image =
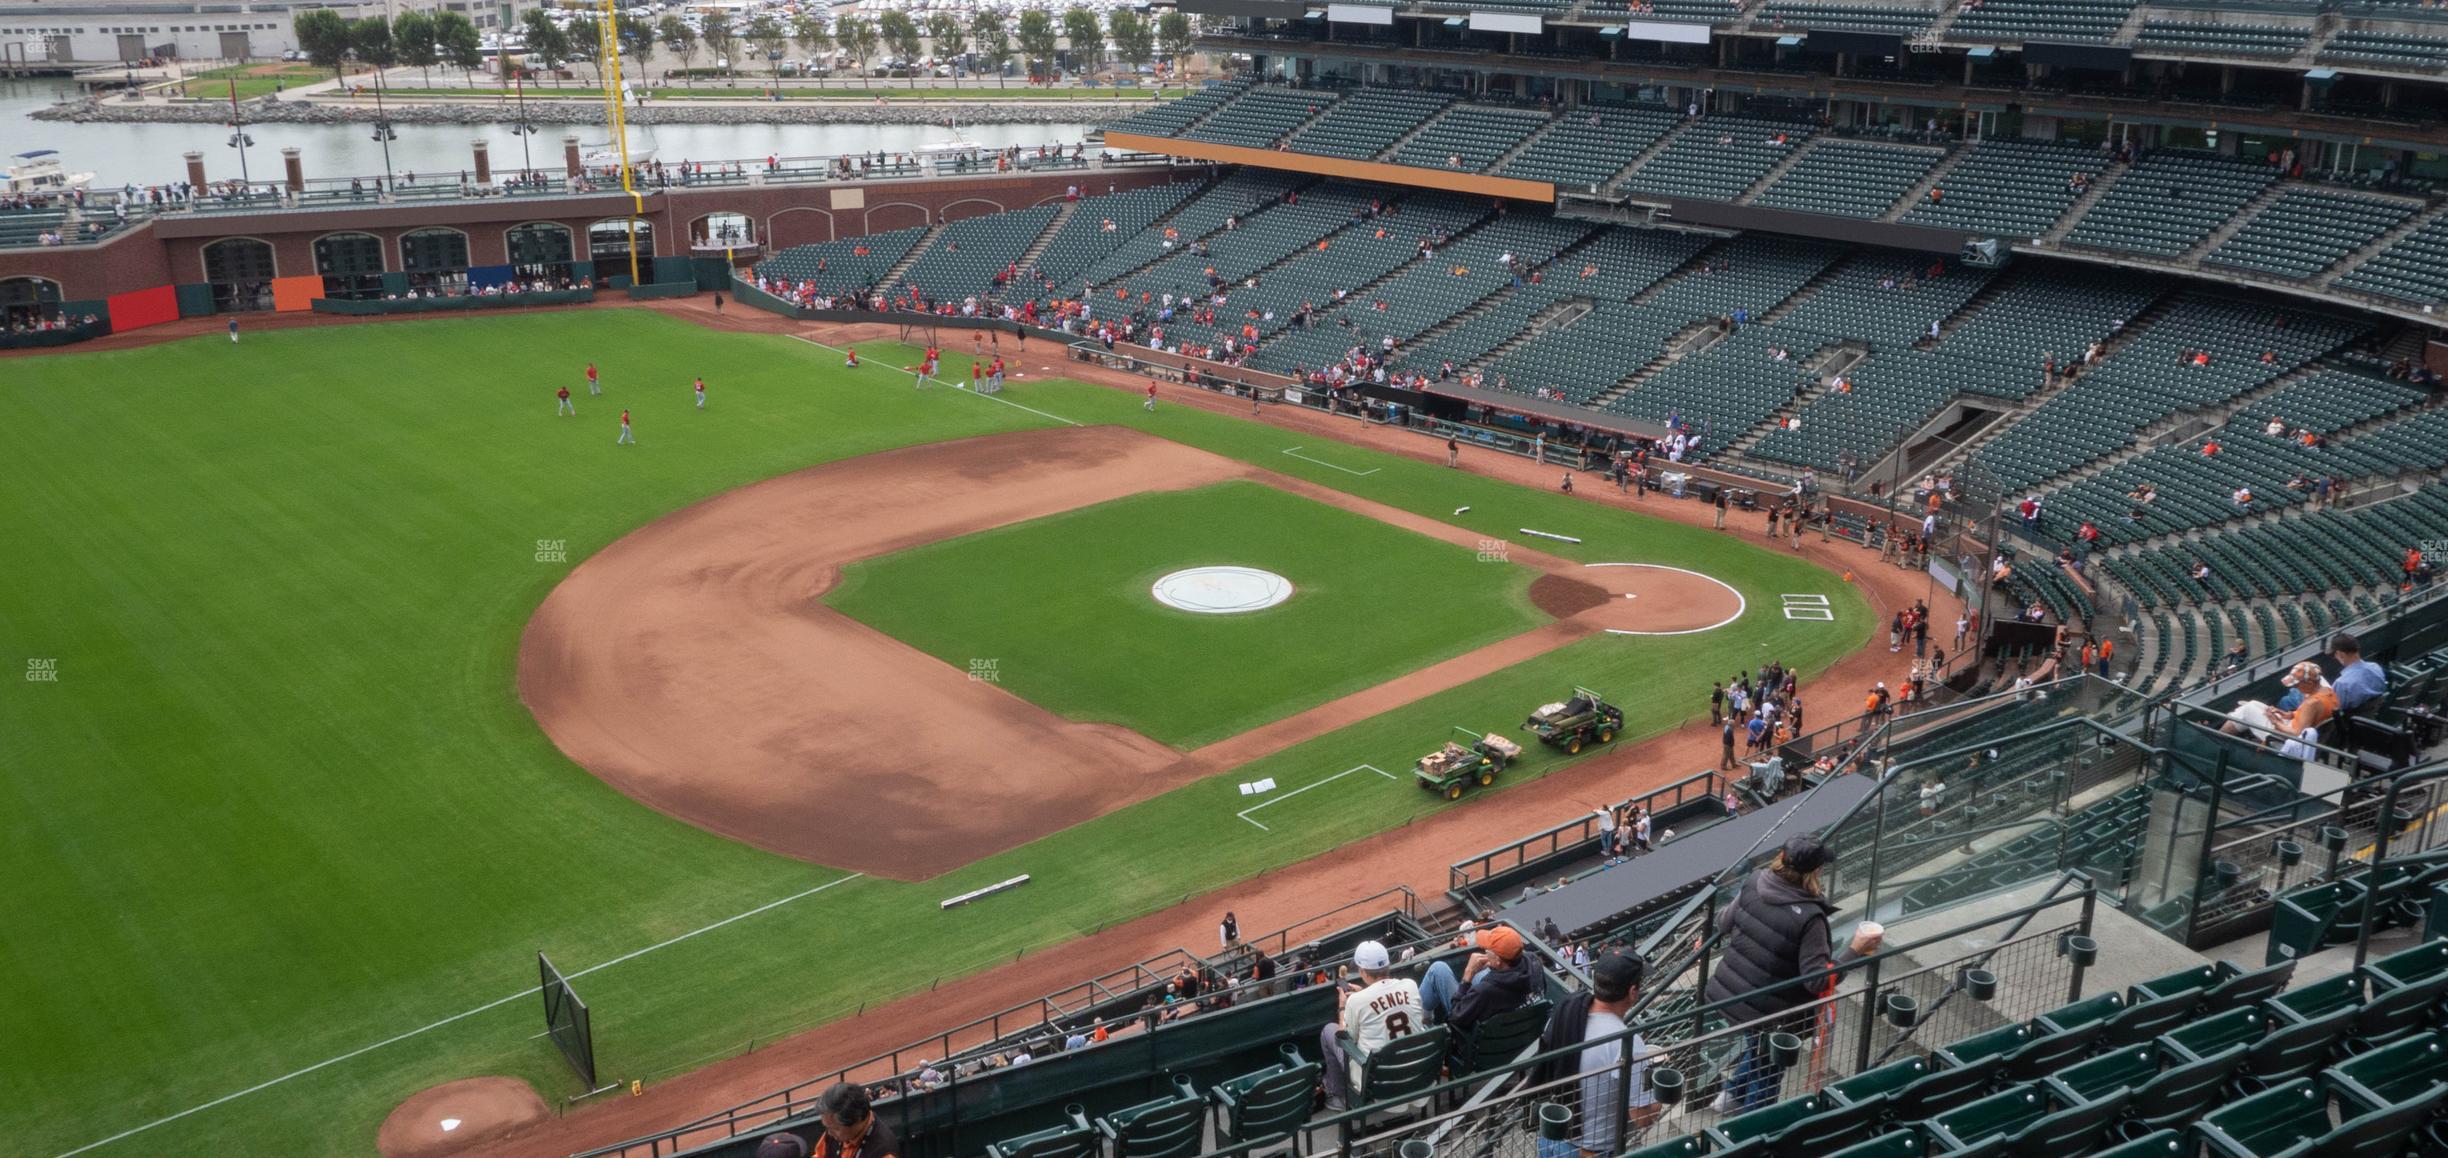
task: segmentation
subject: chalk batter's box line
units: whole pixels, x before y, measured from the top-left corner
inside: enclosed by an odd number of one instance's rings
[[[1373,475],[1383,468],[1373,468],[1366,470],[1358,470],[1298,453],[1303,447],[1297,446],[1281,451],[1285,455],[1357,476]]]
[[[1250,814],[1303,793],[1360,772],[1371,772],[1390,780],[1400,779],[1393,774],[1366,763],[1336,774],[1238,812],[1239,817],[1264,831],[1271,832],[1270,828],[1253,818]]]

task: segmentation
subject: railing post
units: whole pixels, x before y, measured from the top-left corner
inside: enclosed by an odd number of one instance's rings
[[[2366,962],[2379,893],[2382,885],[2382,867],[2386,859],[2394,823],[2399,790],[2403,777],[2391,777],[2376,817],[2376,834],[2371,860],[2365,871],[2366,878],[2353,966],[2359,971]]]
[[[2080,910],[2079,923],[2082,936],[2089,937],[2092,931],[2097,897],[2096,884],[2086,875],[2084,892]],[[2067,1004],[2072,1004],[2081,1000],[2085,965],[2077,958],[2072,968]]]
[[[1871,1068],[1872,1050],[1879,1001],[1879,987],[1883,957],[1875,954],[1866,966],[1862,1005],[1862,1020],[1858,1039],[1855,1074]]]

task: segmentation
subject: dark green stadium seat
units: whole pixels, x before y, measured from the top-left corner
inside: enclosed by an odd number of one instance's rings
[[[1070,1124],[1050,1128],[989,1144],[985,1148],[987,1158],[1095,1158],[1101,1152],[1101,1141],[1097,1130],[1086,1117],[1083,1107],[1073,1104],[1063,1108]]]
[[[1458,1078],[1500,1066],[1517,1057],[1527,1048],[1537,1042],[1553,1008],[1547,1000],[1538,1000],[1512,1010],[1486,1017],[1469,1030],[1454,1034],[1451,1073]]]
[[[2029,1025],[2017,1023],[2004,1026],[1960,1039],[1934,1051],[1931,1056],[1940,1068],[1959,1068],[1979,1061],[2013,1054],[2031,1042],[2035,1034]]]
[[[2135,1087],[2122,1130],[2128,1134],[2165,1129],[2180,1129],[2220,1102],[2246,1062],[2247,1047],[2238,1045],[2209,1058],[2170,1066],[2155,1077]]]
[[[2201,992],[2242,973],[2241,969],[2228,962],[2219,961],[2188,968],[2179,972],[2135,984],[2129,990],[2129,1001],[2136,1003],[2181,992]]]
[[[2274,997],[2288,987],[2295,970],[2295,962],[2288,961],[2249,972],[2235,971],[2204,991],[2200,1013],[2206,1015],[2248,1005],[2253,1005]]]
[[[2042,1083],[2019,1086],[1957,1108],[1924,1124],[1934,1136],[1948,1143],[1948,1153],[1959,1153],[1994,1141],[1991,1152],[2021,1158],[2053,1158],[2085,1152],[2105,1136],[2124,1110],[2131,1093],[2121,1091],[2087,1102],[2062,1101]]]
[[[1763,1108],[1730,1117],[1704,1130],[1714,1152],[1722,1152],[1754,1141],[1775,1137],[1803,1120],[1821,1114],[1832,1107],[1822,1095],[1807,1095],[1772,1104]]]
[[[2160,1131],[2094,1152],[2091,1158],[2179,1158],[2194,1153],[2196,1146],[2187,1135],[2171,1129]]]
[[[2250,1088],[2263,1089],[2294,1079],[2324,1066],[2343,1045],[2359,1010],[2352,1007],[2335,1011],[2311,1021],[2277,1025],[2271,1033],[2249,1047],[2241,1081]]]
[[[2361,1003],[2364,992],[2364,979],[2358,974],[2343,974],[2292,989],[2265,1003],[2265,1007],[2282,1023],[2308,1021],[2344,1009],[2353,1009]]]
[[[2357,1113],[2368,1112],[2396,1104],[2426,1092],[2433,1085],[2448,1081],[2448,1034],[2432,1032],[2410,1036],[2336,1064],[2326,1072],[2326,1079],[2342,1105]]]
[[[2036,1034],[2026,1045],[2006,1056],[2001,1069],[2001,1079],[2011,1081],[2030,1081],[2089,1055],[2107,1024],[2094,1022],[2061,1032]]]
[[[1695,1158],[1708,1152],[1708,1146],[1701,1136],[1695,1134],[1672,1139],[1642,1147],[1623,1154],[1620,1158]]]
[[[1888,1112],[1895,1120],[1909,1122],[1931,1117],[1985,1096],[1996,1084],[2004,1059],[1998,1055],[1957,1067],[1938,1070],[1888,1095]]]
[[[1171,1079],[1177,1093],[1099,1116],[1093,1123],[1107,1141],[1112,1158],[1187,1158],[1203,1151],[1204,1101],[1186,1076],[1176,1075]]]
[[[2127,1006],[2101,1026],[2095,1044],[2099,1049],[2110,1049],[2151,1041],[2195,1016],[2204,1000],[2200,991],[2187,991],[2137,1002]]]
[[[1837,1106],[1797,1122],[1769,1141],[1769,1152],[1779,1158],[1812,1158],[1868,1140],[1880,1128],[1883,1106],[1878,1100]]]
[[[2297,1078],[2213,1112],[2193,1127],[2209,1153],[2233,1158],[2263,1158],[2292,1151],[2306,1141],[2324,1135],[2330,1128],[2327,1099],[2310,1079]]]
[[[2391,1106],[2349,1117],[2332,1129],[2329,1124],[2328,1100],[2310,1080],[2300,1079],[2211,1114],[2194,1128],[2210,1155],[2227,1158],[2395,1158],[2424,1119],[2435,1113],[2448,1095],[2448,1086],[2434,1085],[2421,1094]]]
[[[1824,1158],[1918,1158],[1931,1152],[1931,1144],[1925,1135],[1915,1129],[1900,1129],[1828,1154]]]
[[[2341,879],[2290,892],[2278,898],[2267,943],[2265,963],[2273,965],[2303,957],[2341,939],[2335,929],[2350,900],[2359,899],[2361,887],[2354,881]]]
[[[2034,1028],[2054,1033],[2084,1027],[2107,1020],[2124,1009],[2127,1003],[2124,995],[2112,992],[2101,994],[2062,1006],[2042,1014],[2034,1020]]]
[[[2448,939],[2435,939],[2397,953],[2368,962],[2364,968],[2372,979],[2374,991],[2417,983],[2435,976],[2448,975]]]
[[[2236,1045],[2257,1043],[2268,1034],[2275,1020],[2264,1008],[2235,1008],[2222,1014],[2197,1019],[2162,1036],[2161,1043],[2188,1060],[2203,1060]]]
[[[2139,1086],[2157,1077],[2162,1069],[2162,1057],[2157,1045],[2141,1045],[2110,1050],[2090,1059],[2061,1069],[2044,1080],[2061,1101],[2069,1103],[2087,1101]],[[2230,1049],[2240,1060],[2241,1046]]]
[[[1244,1145],[1288,1134],[1310,1116],[1321,1066],[1318,1062],[1305,1061],[1291,1044],[1282,1045],[1282,1063],[1218,1083],[1208,1091],[1216,1107],[1216,1132],[1221,1143]]]
[[[2374,991],[2358,1010],[2349,1033],[2358,1048],[2388,1042],[2409,1032],[2429,1027],[2437,1020],[2437,1012],[2444,996],[2448,996],[2448,971],[2408,984]]]
[[[1352,1105],[1400,1101],[1417,1097],[1440,1080],[1448,1042],[1449,1026],[1441,1025],[1393,1039],[1355,1064]],[[1341,1034],[1347,1058],[1361,1058],[1360,1053],[1346,1034]]]
[[[1932,1069],[1926,1060],[1916,1055],[1885,1063],[1824,1087],[1822,1092],[1844,1105],[1873,1104],[1883,1105],[1890,1095],[1929,1075]]]

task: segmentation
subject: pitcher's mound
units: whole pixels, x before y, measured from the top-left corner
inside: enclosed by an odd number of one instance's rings
[[[505,1077],[480,1077],[450,1082],[421,1091],[400,1104],[383,1122],[378,1133],[378,1149],[385,1158],[442,1158],[483,1143],[498,1140],[545,1119],[550,1114],[544,1101],[522,1080]]]

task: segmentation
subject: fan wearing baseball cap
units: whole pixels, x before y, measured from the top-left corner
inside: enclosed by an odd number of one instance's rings
[[[1322,1077],[1330,1112],[1347,1108],[1352,1067],[1392,1040],[1427,1028],[1418,984],[1408,979],[1389,976],[1392,961],[1385,945],[1375,941],[1363,941],[1354,950],[1353,965],[1360,975],[1358,984],[1346,983],[1339,1018],[1322,1027],[1321,1050],[1324,1061]],[[1348,1034],[1359,1057],[1347,1057],[1337,1031]]]
[[[1704,1002],[1722,1005],[1725,1016],[1738,1026],[1802,1008],[1833,987],[1836,970],[1878,951],[1882,936],[1868,927],[1856,933],[1844,955],[1831,955],[1829,917],[1834,907],[1825,899],[1821,876],[1834,857],[1815,837],[1800,835],[1790,838],[1768,866],[1755,871],[1720,917],[1717,930],[1722,938],[1722,959],[1708,979]],[[1745,1112],[1776,1101],[1784,1072],[1770,1060],[1765,1039],[1771,1031],[1788,1031],[1788,1021],[1752,1026],[1738,1070],[1719,1099],[1721,1111]]]
[[[2268,739],[2253,723],[2257,706],[2259,723],[2269,731],[2291,739],[2302,737],[2305,732],[2320,728],[2338,713],[2339,699],[2318,664],[2309,660],[2293,665],[2280,683],[2300,696],[2300,701],[2291,711],[2247,701],[2238,705],[2221,730],[2236,735],[2251,734]]]
[[[1422,999],[1431,1017],[1461,1030],[1470,1030],[1486,1017],[1519,1008],[1544,993],[1543,965],[1537,955],[1526,952],[1522,934],[1505,924],[1491,924],[1472,933],[1466,942],[1473,950],[1458,977],[1446,961],[1433,962],[1421,980]]]
[[[1578,1073],[1577,1135],[1573,1140],[1539,1140],[1539,1158],[1602,1158],[1626,1149],[1622,1123],[1613,1114],[1618,1098],[1618,1067],[1628,1046],[1632,1060],[1627,1105],[1635,1139],[1663,1114],[1645,1080],[1650,1050],[1637,1033],[1626,1040],[1619,1037],[1627,1028],[1624,1016],[1636,998],[1647,967],[1640,957],[1618,952],[1604,955],[1590,966],[1591,990],[1567,997],[1551,1015],[1538,1047],[1540,1053],[1562,1050],[1575,1043],[1598,1043],[1544,1064],[1536,1080],[1543,1087]]]

